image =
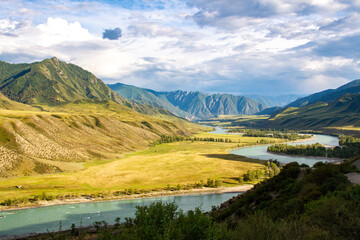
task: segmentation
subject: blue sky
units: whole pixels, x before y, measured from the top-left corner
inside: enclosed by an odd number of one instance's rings
[[[76,64],[92,72],[107,83],[120,82],[161,91],[180,89],[210,92],[225,92],[237,94],[251,94],[274,95],[291,93],[296,94],[305,94],[339,86],[360,77],[360,0],[237,0],[170,0],[166,1],[138,0],[93,0],[1,0],[0,5],[0,60],[16,63],[37,61],[54,56],[64,61]]]

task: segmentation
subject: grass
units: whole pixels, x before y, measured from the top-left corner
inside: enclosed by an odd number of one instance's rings
[[[238,135],[216,134],[210,134],[214,138],[225,137],[232,139],[234,143],[208,142],[192,142],[188,141],[171,143],[158,145],[149,149],[129,154],[122,158],[105,161],[99,161],[89,162],[85,164],[85,169],[75,172],[32,176],[4,179],[0,180],[0,203],[9,198],[29,198],[33,195],[41,195],[44,191],[49,195],[64,195],[68,194],[72,195],[89,194],[100,192],[106,192],[121,191],[125,189],[154,189],[165,188],[169,183],[172,187],[178,184],[191,184],[202,180],[206,181],[209,178],[222,180],[225,185],[232,185],[237,184],[237,178],[248,170],[263,168],[264,161],[250,159],[240,156],[230,154],[226,151],[240,145],[248,145],[255,144],[261,138],[247,137],[243,137]],[[202,133],[195,136],[202,137],[206,137],[210,133]],[[23,187],[19,189],[15,188],[19,185]],[[275,141],[281,141],[279,138]]]
[[[52,173],[51,168],[47,167],[37,167],[41,163],[58,168],[62,171],[77,171],[84,168],[83,163],[119,158],[127,153],[147,148],[151,142],[159,139],[162,134],[171,136],[178,135],[188,136],[193,133],[205,130],[205,127],[172,116],[159,114],[150,116],[138,113],[131,109],[113,102],[104,101],[100,102],[85,102],[56,105],[51,107],[43,105],[33,111],[13,110],[0,109],[0,162],[5,162],[5,168],[0,169],[0,177],[29,175],[39,173]]]
[[[333,127],[326,127],[326,129],[334,129],[343,130],[356,131],[360,131],[360,127],[352,126],[354,125],[349,125],[349,126]]]

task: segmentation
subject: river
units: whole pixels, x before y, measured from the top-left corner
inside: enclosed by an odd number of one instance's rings
[[[0,219],[0,239],[8,236],[47,232],[58,231],[61,223],[62,229],[69,229],[73,222],[77,226],[87,226],[91,225],[96,221],[105,221],[112,224],[117,217],[120,217],[122,221],[127,217],[135,217],[136,206],[148,205],[155,201],[160,200],[164,202],[175,202],[183,211],[192,210],[199,206],[204,211],[210,211],[212,206],[217,206],[240,193],[224,193],[222,194],[187,195],[181,196],[162,197],[152,198],[99,202],[79,203],[75,204],[57,205],[45,207],[24,209],[0,212],[0,215],[4,217]]]
[[[317,162],[322,161],[320,162],[325,162],[338,161],[330,158],[314,157],[309,157],[295,156],[275,154],[267,152],[267,147],[273,144],[269,144],[267,145],[261,145],[241,148],[230,151],[232,154],[244,156],[250,158],[264,160],[275,159],[282,163],[298,162],[300,164],[306,164],[312,166]],[[310,140],[299,141],[295,143],[286,143],[290,145],[309,144],[320,143],[329,146],[339,146],[339,142],[338,138],[333,136],[327,135],[314,134],[313,136],[314,140],[308,141]],[[227,129],[219,127],[215,127],[215,131],[209,132],[216,134],[226,134]],[[231,134],[237,134],[235,133],[228,133]]]
[[[87,226],[92,224],[96,221],[105,221],[111,224],[118,216],[123,220],[127,217],[134,217],[137,205],[148,205],[156,200],[160,200],[164,202],[171,202],[175,201],[181,209],[185,211],[199,207],[204,211],[210,211],[212,206],[216,206],[239,194],[237,193],[224,193],[222,194],[190,195],[167,197],[150,198],[101,202],[83,203],[60,205],[36,208],[0,212],[0,238],[13,235],[20,235],[32,233],[50,232],[59,230],[61,221],[62,229],[69,229],[73,222],[77,226]],[[311,165],[319,161],[331,161],[331,159],[279,155],[267,153],[267,145],[261,145],[236,149],[231,151],[232,154],[242,155],[247,157],[265,160],[276,159],[281,162],[286,163],[294,161]],[[335,137],[324,135],[314,135],[315,140],[309,141],[305,141],[289,144],[309,144],[317,142],[328,145],[337,146],[339,140]],[[218,127],[211,133],[226,134],[226,130]]]

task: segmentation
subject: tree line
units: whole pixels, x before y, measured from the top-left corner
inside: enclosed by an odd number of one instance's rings
[[[172,136],[168,136],[162,135],[160,139],[155,141],[151,144],[153,146],[158,145],[164,143],[169,143],[181,141],[193,141],[191,142],[198,141],[217,142],[233,143],[233,141],[231,139],[227,138],[223,138],[205,137],[190,137]]]
[[[360,139],[358,138],[341,136],[339,142],[340,146],[326,148],[324,145],[317,143],[309,145],[298,145],[294,146],[285,144],[280,144],[272,145],[267,148],[267,151],[275,153],[282,153],[290,155],[314,156],[322,157],[337,158],[350,158],[359,155],[359,149]]]
[[[304,139],[312,137],[312,135],[304,134],[300,134],[292,132],[284,132],[268,130],[255,130],[235,129],[231,129],[227,131],[231,133],[241,132],[239,133],[244,133],[243,136],[252,137],[264,137],[273,138],[286,139],[292,141],[300,139]]]

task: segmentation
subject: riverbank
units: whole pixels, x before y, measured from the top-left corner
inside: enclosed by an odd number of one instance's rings
[[[0,206],[0,216],[2,211],[11,211],[25,209],[46,207],[50,206],[72,204],[93,202],[116,201],[126,200],[141,199],[147,198],[166,197],[174,196],[193,195],[217,194],[230,193],[240,193],[245,192],[251,189],[255,185],[247,184],[231,187],[207,188],[185,190],[169,191],[161,191],[148,193],[127,195],[118,196],[114,196],[107,198],[84,198],[66,199],[62,200],[58,199],[49,201],[40,201],[35,204],[24,205],[14,206]]]

